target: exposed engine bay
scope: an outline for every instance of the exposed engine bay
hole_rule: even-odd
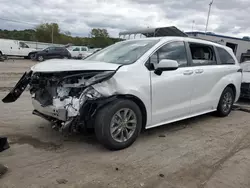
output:
[[[114,71],[74,71],[52,72],[34,72],[25,73],[16,86],[3,100],[3,102],[14,102],[21,94],[27,86],[31,94],[34,108],[33,114],[37,115],[51,122],[62,130],[67,129],[78,129],[79,124],[85,124],[95,112],[98,107],[98,99],[107,99],[109,96],[104,96],[98,92],[91,86],[109,79],[116,73],[118,69]]]

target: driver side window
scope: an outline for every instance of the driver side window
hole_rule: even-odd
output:
[[[179,65],[179,67],[183,67],[187,66],[187,56],[185,47],[184,42],[172,42],[163,46],[150,57],[150,61],[153,65],[157,65],[162,59],[168,59],[177,61]]]

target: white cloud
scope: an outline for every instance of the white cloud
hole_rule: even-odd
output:
[[[192,23],[195,19],[195,30],[204,31],[208,8],[209,0],[153,0],[76,0],[27,0],[23,1],[17,0],[1,0],[0,14],[0,18],[5,18],[38,24],[45,22],[55,22],[59,23],[60,27],[63,31],[69,31],[74,35],[87,36],[92,27],[106,28],[112,36],[117,36],[120,31],[138,28],[153,27],[158,27],[176,25],[180,30],[190,31],[192,28]],[[215,0],[212,9],[208,30],[216,33],[236,36],[250,35],[250,21],[248,17],[250,10],[250,0]],[[32,25],[4,21],[0,19],[0,29],[18,29],[31,28]]]

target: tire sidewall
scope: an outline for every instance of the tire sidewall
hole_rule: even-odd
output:
[[[221,97],[220,98],[220,99],[217,110],[219,112],[220,116],[225,116],[229,115],[232,109],[234,103],[235,97],[235,95],[232,89],[233,88],[227,87],[223,90]],[[230,110],[226,112],[224,111],[222,106],[223,104],[223,98],[226,93],[227,93],[230,92],[233,98]]]
[[[106,106],[99,112],[103,114],[102,115],[96,118],[102,118],[98,120],[98,121],[95,127],[95,129],[100,129],[96,131],[99,131],[100,131],[101,128],[101,133],[98,134],[102,134],[101,135],[101,139],[98,140],[101,142],[107,147],[112,150],[123,149],[129,146],[135,141],[139,134],[142,126],[142,117],[140,109],[137,104],[130,100],[128,100],[118,99],[110,104]],[[125,142],[118,142],[113,139],[110,132],[110,126],[113,115],[122,108],[128,108],[134,111],[135,114],[137,119],[137,125],[134,134]]]

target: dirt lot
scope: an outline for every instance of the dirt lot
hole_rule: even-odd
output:
[[[94,135],[73,135],[69,137],[63,137],[60,133],[53,130],[49,123],[36,116],[31,115],[32,108],[28,93],[24,93],[16,103],[10,104],[0,104],[0,135],[8,136],[11,148],[4,152],[0,153],[0,163],[7,165],[9,170],[0,180],[0,187],[19,188],[39,187],[54,188],[60,187],[85,188],[128,187],[167,188],[250,188],[250,113],[238,110],[234,110],[228,118],[217,118],[209,114],[147,131],[141,135],[134,145],[127,149],[120,151],[112,152],[105,149],[97,142]],[[0,99],[6,94],[6,90],[14,84],[25,70],[29,68],[35,62],[17,61],[9,61],[5,63],[0,63]]]

